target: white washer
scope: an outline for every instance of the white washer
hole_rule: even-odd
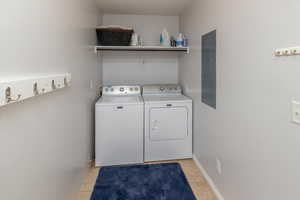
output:
[[[145,117],[144,132],[145,136],[144,159],[145,162],[153,161],[192,158],[192,100],[182,94],[181,86],[177,85],[151,85],[143,87],[143,95],[145,106]]]
[[[141,93],[141,86],[109,86],[103,88],[103,95],[96,104],[96,123],[95,121],[96,129],[96,148],[95,152],[96,154],[96,166],[103,166],[118,165],[139,163],[143,163],[143,127],[144,105]]]

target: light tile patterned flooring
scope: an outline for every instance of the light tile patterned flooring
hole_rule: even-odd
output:
[[[193,191],[198,200],[217,200],[217,199],[212,191],[210,187],[205,180],[199,169],[191,158],[186,160],[169,161],[163,162],[153,162],[149,164],[153,164],[162,163],[173,162],[179,162],[184,172]],[[99,171],[100,168],[91,168],[91,169],[84,181],[80,191],[79,194],[78,200],[89,200],[95,183],[98,175]]]

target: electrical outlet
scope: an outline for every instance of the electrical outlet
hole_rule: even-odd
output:
[[[293,122],[299,124],[300,126],[300,102],[294,101],[292,103],[292,120]]]
[[[221,159],[216,158],[216,168],[219,175],[223,174],[222,173],[222,164],[220,160]]]
[[[92,80],[90,80],[90,89],[93,89],[94,87],[94,81]]]

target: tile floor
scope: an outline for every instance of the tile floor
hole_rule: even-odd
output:
[[[180,163],[185,174],[194,193],[198,200],[217,200],[209,185],[208,185],[200,171],[192,159],[187,159],[189,160],[167,161],[168,162],[176,162]],[[79,194],[78,200],[89,200],[95,183],[98,175],[99,171],[100,168],[91,168],[91,169],[84,181]],[[163,163],[161,162],[154,162],[150,164]]]

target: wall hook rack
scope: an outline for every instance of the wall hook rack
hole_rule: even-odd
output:
[[[31,98],[44,94],[48,93],[67,87],[71,86],[71,74],[67,73],[63,74],[52,75],[28,77],[14,78],[0,79],[0,107],[10,104],[18,102]]]

